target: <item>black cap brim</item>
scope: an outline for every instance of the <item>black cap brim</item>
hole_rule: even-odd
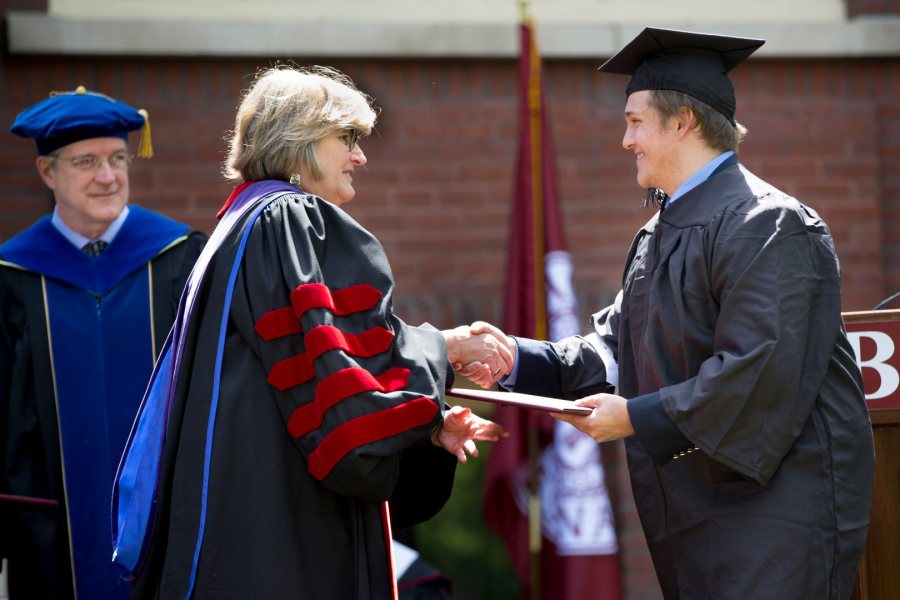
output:
[[[728,72],[748,57],[766,42],[762,39],[742,38],[722,35],[647,27],[623,48],[597,69],[603,72],[633,75],[648,56],[664,50],[704,50],[716,52],[721,56],[724,70]]]
[[[648,27],[598,69],[603,72],[633,75],[626,89],[626,95],[645,90],[672,90],[682,92],[707,104],[735,124],[736,100],[733,87],[727,73],[765,43],[765,40]]]

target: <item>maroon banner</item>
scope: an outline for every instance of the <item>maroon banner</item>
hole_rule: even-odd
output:
[[[615,531],[600,458],[600,446],[588,436],[543,414],[517,407],[499,406],[491,418],[510,430],[510,437],[492,447],[484,486],[483,509],[486,524],[504,541],[522,583],[522,598],[556,600],[590,598],[598,600],[618,600],[622,596]],[[541,62],[534,38],[534,28],[529,20],[520,26],[519,94],[520,104],[518,159],[511,214],[506,284],[504,330],[510,334],[539,339],[551,339],[580,333],[571,280],[571,261],[565,247],[557,197],[555,171],[541,76]],[[529,518],[542,535],[529,537]],[[571,515],[585,515],[583,524],[576,518]],[[606,535],[597,540],[600,530]],[[572,430],[560,431],[562,425]]]
[[[889,409],[900,409],[900,316],[895,320],[881,320],[878,312],[858,314],[851,319],[849,315],[845,317],[848,336],[856,354],[863,378],[866,402],[870,410]]]

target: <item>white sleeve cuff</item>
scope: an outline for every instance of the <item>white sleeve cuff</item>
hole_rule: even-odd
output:
[[[606,382],[618,389],[618,366],[611,348],[602,340],[596,332],[593,332],[584,337],[597,351],[606,369]]]

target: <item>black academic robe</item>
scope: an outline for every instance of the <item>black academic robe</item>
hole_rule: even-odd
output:
[[[625,440],[634,497],[665,598],[847,598],[851,594],[866,535],[873,477],[873,441],[858,368],[841,320],[839,267],[829,230],[815,212],[750,174],[732,158],[709,179],[650,220],[638,233],[627,257],[622,290],[614,305],[594,316],[594,330],[616,360],[604,362],[592,342],[577,336],[552,345],[520,340],[520,375],[515,390],[572,397],[605,381],[607,364],[618,364],[619,393],[629,399],[629,414],[637,434]]]
[[[185,280],[206,238],[184,225],[133,205],[118,235],[100,257],[88,257],[66,240],[45,217],[0,247],[0,494],[57,501],[57,508],[19,502],[0,502],[0,553],[9,559],[9,585],[11,598],[71,599],[76,589],[78,599],[127,597],[128,587],[111,563],[110,496],[115,470],[156,357],[170,328]]]
[[[399,528],[427,519],[443,506],[451,491],[456,457],[430,443],[429,432],[441,423],[444,388],[450,375],[442,333],[432,328],[407,326],[392,311],[392,275],[380,243],[338,207],[295,190],[272,200],[252,225],[236,278],[224,336],[220,337],[225,291],[245,224],[232,229],[212,258],[199,286],[192,318],[175,326],[184,328],[185,343],[171,407],[162,460],[157,524],[134,584],[134,597],[215,599],[296,598],[378,600],[392,598],[394,584],[390,561],[389,519]],[[221,384],[214,390],[216,349],[221,342]]]

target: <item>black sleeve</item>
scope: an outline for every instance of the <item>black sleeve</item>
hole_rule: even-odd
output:
[[[433,445],[429,439],[424,439],[405,450],[400,462],[400,475],[389,502],[392,526],[398,529],[426,521],[440,511],[450,497],[454,481],[457,458],[442,448]]]
[[[518,372],[515,384],[515,390],[520,392],[558,398],[562,397],[559,356],[554,352],[551,343],[516,337],[518,348]]]
[[[668,416],[662,406],[659,391],[633,398],[628,401],[627,408],[629,416],[637,438],[658,466],[662,466],[671,461],[676,454],[694,447]]]
[[[599,393],[612,393],[613,387],[607,383],[605,366],[593,346],[581,336],[572,336],[555,343],[537,341],[524,338],[515,338],[518,345],[518,373],[514,387],[516,391],[561,399],[574,400]]]

